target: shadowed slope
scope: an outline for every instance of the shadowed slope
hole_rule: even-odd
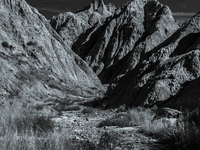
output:
[[[200,18],[198,14],[180,28],[172,15],[172,13],[168,7],[155,0],[156,1],[146,0],[134,0],[112,11],[111,15],[101,15],[106,13],[101,13],[99,22],[91,18],[93,24],[82,32],[78,30],[79,26],[75,23],[72,28],[71,22],[66,22],[62,29],[58,31],[62,38],[67,38],[61,33],[77,33],[73,31],[78,31],[79,34],[73,34],[77,40],[73,41],[70,40],[72,49],[84,59],[99,77],[102,83],[110,85],[107,92],[108,97],[108,107],[114,107],[123,104],[130,106],[152,106],[159,103],[159,105],[166,101],[172,100],[173,97],[179,94],[184,88],[195,80],[199,78],[199,71],[200,67],[199,56]],[[93,5],[91,3],[91,6],[86,8],[75,15],[75,19],[80,12],[84,17]],[[182,104],[190,103],[188,98],[183,100]],[[194,100],[192,105],[196,105],[198,101]],[[62,19],[57,18],[58,25],[62,26],[58,21]],[[102,9],[103,4],[97,6]],[[173,99],[174,103],[176,103],[176,99]],[[92,11],[93,15],[96,11]]]
[[[142,51],[148,51],[150,50],[162,42],[174,32],[178,27],[168,7],[161,4],[157,1],[143,1],[135,0],[126,4],[115,10],[110,5],[106,7],[102,1],[92,3],[90,7],[86,7],[83,11],[72,15],[71,19],[67,19],[70,13],[63,14],[52,18],[51,23],[55,29],[67,43],[69,43],[74,51],[85,60],[100,78],[103,83],[113,82],[117,77],[117,81],[123,74],[125,74],[130,67],[136,65],[140,56],[137,56],[136,61],[131,58],[132,64],[121,67],[120,71],[118,70],[120,66],[126,58],[127,54],[132,53],[134,58],[136,54],[141,55]],[[87,13],[94,15],[95,14],[102,14],[94,18]],[[102,7],[105,11],[100,11]],[[95,4],[95,12],[93,8]],[[83,17],[85,21],[81,21]],[[87,19],[88,15],[90,19]]]
[[[200,63],[199,59],[200,55],[199,45],[200,29],[200,20],[199,13],[191,19],[186,25],[175,32],[172,36],[157,47],[145,54],[141,62],[137,64],[135,68],[130,70],[119,82],[116,88],[112,91],[110,105],[116,105],[124,103],[128,105],[145,105],[150,106],[155,104],[161,102],[171,99],[170,103],[176,104],[180,106],[183,105],[188,107],[193,106],[198,106],[198,95],[194,93],[198,92],[198,88],[193,89],[190,87],[197,87],[198,82],[192,82],[200,77]],[[191,90],[187,92],[190,96],[191,94],[197,95],[193,98],[187,97],[182,96],[181,90],[185,91],[187,89]],[[188,88],[187,85],[191,85]],[[181,97],[177,99],[176,97]]]

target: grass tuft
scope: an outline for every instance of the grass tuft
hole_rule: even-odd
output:
[[[66,106],[63,111],[76,111],[81,110],[81,107],[77,105],[73,105],[75,106]]]
[[[53,122],[51,119],[50,115],[45,115],[36,111],[33,107],[25,106],[21,103],[11,102],[13,103],[5,102],[0,107],[0,149],[5,150],[3,149],[24,150],[26,149],[37,150],[51,149],[53,150],[55,149],[64,150],[68,149],[69,150],[75,149],[73,145],[71,143],[68,132],[64,131],[58,131],[53,127],[55,127]]]
[[[99,124],[99,127],[106,126],[115,126],[126,127],[138,125],[140,126],[140,128],[139,132],[152,136],[158,139],[158,141],[169,146],[172,149],[186,149],[190,150],[196,149],[200,149],[200,110],[196,110],[192,113],[186,111],[183,116],[180,117],[182,118],[162,118],[157,120],[153,120],[154,116],[155,116],[155,112],[150,109],[138,108],[133,108],[123,115],[119,115],[119,114],[111,118],[107,119],[103,121]]]
[[[83,109],[82,112],[84,114],[90,114],[94,113],[94,108],[88,107],[87,107]]]
[[[118,146],[120,146],[120,140],[121,142],[120,137],[120,135],[116,132],[107,132],[103,133],[100,139],[100,141],[98,145],[98,149],[102,150],[106,150],[106,149],[110,150],[114,149]]]

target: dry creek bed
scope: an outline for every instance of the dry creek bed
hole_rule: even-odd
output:
[[[100,145],[99,143],[102,136],[102,135],[106,135],[107,132],[109,136],[110,135],[113,134],[113,138],[117,138],[114,136],[117,135],[118,139],[113,139],[105,138],[104,142],[109,142],[107,141],[116,142],[115,140],[117,140],[118,144],[111,149],[116,150],[160,150],[160,149],[164,150],[168,149],[163,146],[157,143],[157,140],[151,137],[149,137],[137,131],[141,128],[139,126],[131,127],[126,127],[110,126],[98,127],[98,125],[101,121],[111,117],[115,115],[116,113],[115,111],[111,110],[94,109],[93,113],[89,113],[83,114],[82,110],[74,111],[62,111],[61,116],[53,119],[56,123],[57,129],[61,128],[66,130],[69,135],[70,139],[72,139],[78,141],[89,141],[95,144],[96,145]],[[108,148],[100,148],[105,150]],[[104,147],[106,143],[103,143]]]

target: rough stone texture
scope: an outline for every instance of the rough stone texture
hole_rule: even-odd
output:
[[[119,31],[118,36],[123,38],[115,38],[119,40],[115,41],[116,48],[108,46],[107,50],[112,51],[111,55],[107,54],[106,63],[107,63],[106,68],[99,76],[103,83],[107,83],[108,82],[113,83],[117,83],[120,78],[124,75],[131,69],[135,68],[136,65],[141,61],[144,54],[145,53],[151,50],[157,46],[166,39],[177,30],[178,26],[173,17],[171,12],[168,7],[163,5],[157,1],[144,1],[134,0],[124,6],[126,11],[125,10],[125,15],[122,8],[122,15],[117,19],[122,20],[121,23],[117,23],[117,30],[119,26]],[[127,17],[127,21],[123,20]],[[112,42],[109,44],[112,45]],[[105,81],[102,80],[105,79]]]
[[[117,82],[130,68],[134,68],[140,59],[141,54],[150,50],[161,43],[175,31],[178,27],[178,26],[173,17],[171,12],[168,7],[163,5],[157,1],[134,0],[116,9],[110,5],[106,7],[101,0],[92,3],[91,6],[76,14],[66,13],[60,15],[52,18],[51,23],[53,27],[78,55],[85,59],[86,61],[99,77],[102,83]],[[96,14],[98,11],[99,17],[92,18],[90,14]],[[71,14],[73,19],[69,21],[69,14]],[[128,54],[132,55],[127,63]],[[71,39],[73,40],[65,40],[67,38]],[[82,20],[83,16],[86,21]],[[74,38],[70,38],[72,34]],[[90,24],[92,27],[88,28]],[[90,19],[87,19],[89,15]],[[78,24],[80,20],[81,24]],[[92,23],[88,22],[92,20]]]
[[[57,16],[55,16],[49,21],[52,26],[59,34],[68,45],[82,58],[84,58],[95,43],[99,36],[103,30],[104,23],[108,21],[105,20],[112,15],[115,9],[115,7],[113,4],[105,5],[103,1],[101,0],[93,0],[93,2],[88,6],[81,10],[75,14],[70,12],[62,13]]]
[[[48,22],[36,9],[31,7],[23,0],[1,0],[0,3],[0,58],[0,96],[20,96],[33,97],[38,100],[52,98],[73,98],[98,97],[103,88],[99,80],[87,64],[80,58],[67,46],[56,32],[52,28]]]
[[[92,14],[96,12],[99,14],[98,21],[92,18],[92,22],[90,27],[84,23],[83,27],[87,28],[83,30],[82,25],[78,25],[69,21],[62,21],[59,16],[52,19],[57,18],[57,26],[63,26],[62,30],[57,28],[51,23],[64,40],[69,37],[68,33],[72,33],[74,40],[64,41],[79,55],[84,59],[99,77],[102,83],[109,84],[108,93],[108,107],[112,107],[124,104],[131,106],[141,106],[166,105],[193,107],[197,107],[199,102],[199,86],[200,64],[199,60],[200,50],[200,12],[188,22],[180,27],[174,19],[169,8],[163,5],[156,0],[133,0],[128,3],[115,10],[109,11],[104,6],[102,1],[98,1],[98,6],[94,2],[88,7],[78,13],[73,15],[76,19],[73,20],[81,20],[77,16],[81,14],[81,16],[86,16],[92,7]],[[88,23],[88,18],[85,22]],[[65,16],[63,13],[61,16]]]
[[[193,106],[197,107],[199,102],[199,88],[198,84],[200,73],[200,59],[199,61],[200,53],[199,45],[200,31],[200,13],[199,13],[190,20],[190,21],[177,30],[174,34],[158,46],[143,55],[142,60],[138,63],[136,67],[130,70],[119,82],[116,88],[112,90],[111,95],[110,104],[122,104],[124,103],[128,105],[144,105],[151,106],[155,104],[162,105],[164,100],[170,106],[173,102],[173,106],[178,105],[179,109],[182,106],[189,107]]]

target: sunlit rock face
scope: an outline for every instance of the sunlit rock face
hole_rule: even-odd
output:
[[[23,0],[1,0],[0,3],[0,56],[0,92],[1,96],[21,96],[32,97],[38,100],[52,98],[71,98],[76,99],[78,98],[99,97],[102,92],[103,88],[98,78],[83,60],[72,51],[69,46],[67,46],[56,32],[52,28],[47,20],[34,8],[30,6]]]

